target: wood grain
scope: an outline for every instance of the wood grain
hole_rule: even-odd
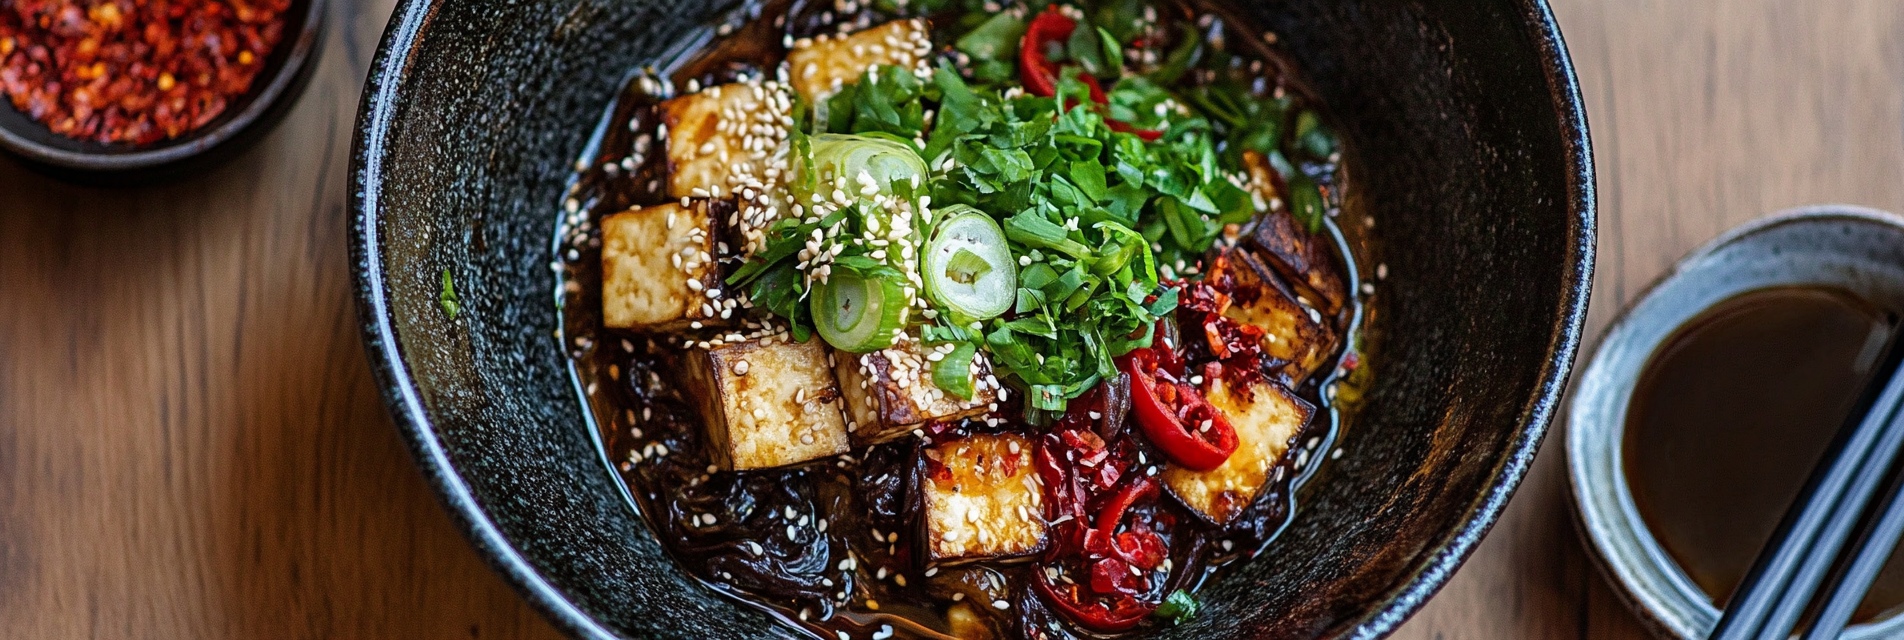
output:
[[[314,83],[285,123],[242,160],[183,184],[136,190],[94,190],[55,184],[0,160],[0,638],[454,638],[549,638],[556,633],[487,568],[455,530],[409,461],[370,382],[351,307],[345,250],[346,158],[357,95],[391,0],[341,0]],[[1558,0],[1555,5],[1584,84],[1600,170],[1601,253],[1589,333],[1597,337],[1613,314],[1677,257],[1731,226],[1781,208],[1824,201],[1904,210],[1904,7],[1890,0],[1786,2],[1778,0]],[[1638,638],[1642,632],[1588,563],[1569,520],[1563,458],[1557,436],[1477,555],[1398,638]]]
[[[1814,203],[1853,203],[1904,212],[1904,44],[1904,4],[1886,1],[1674,0],[1554,0],[1554,7],[1573,57],[1587,104],[1598,172],[1600,241],[1588,334],[1596,341],[1614,315],[1682,255],[1731,227],[1781,209]],[[1407,640],[1470,638],[1576,639],[1643,638],[1644,633],[1588,561],[1571,521],[1563,446],[1564,421],[1552,431],[1527,480],[1478,552],[1430,604],[1394,637]]]
[[[560,636],[485,565],[451,523],[404,450],[372,383],[356,325],[346,253],[347,159],[356,100],[392,1],[335,2],[321,65],[297,108],[258,148],[218,171],[181,184],[138,190],[93,190],[51,183],[9,162],[0,163],[0,504],[0,638],[554,638]]]

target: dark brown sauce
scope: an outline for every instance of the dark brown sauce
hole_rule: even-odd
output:
[[[1855,403],[1893,322],[1889,315],[1850,293],[1829,288],[1783,287],[1749,292],[1717,304],[1678,330],[1652,357],[1640,379],[1628,415],[1624,445],[1625,469],[1638,508],[1650,531],[1683,570],[1717,604],[1731,596]],[[1853,618],[1869,621],[1904,602],[1904,556],[1893,555]]]
[[[895,637],[946,638],[948,607],[961,602],[972,607],[998,637],[1062,639],[1101,636],[1071,627],[1029,587],[1031,562],[984,561],[937,569],[930,577],[914,559],[912,522],[905,503],[918,441],[908,439],[864,449],[825,462],[743,473],[712,473],[694,405],[677,386],[678,350],[659,340],[602,330],[597,220],[622,209],[665,202],[666,157],[658,140],[654,106],[693,80],[702,87],[770,74],[785,54],[782,36],[805,37],[850,25],[862,27],[892,18],[866,9],[850,15],[834,15],[835,3],[777,0],[737,10],[731,31],[671,68],[637,70],[601,125],[588,163],[579,166],[555,244],[562,268],[562,336],[608,460],[616,467],[654,532],[680,567],[710,587],[771,612],[819,637],[832,638],[841,631],[863,638],[890,625]],[[1325,460],[1342,420],[1342,404],[1321,394],[1320,383],[1332,377],[1319,374],[1294,391],[1320,409],[1278,465],[1287,468],[1242,515],[1225,527],[1211,527],[1172,499],[1134,507],[1163,537],[1176,570],[1154,586],[1155,598],[1176,589],[1194,590],[1224,566],[1259,553],[1289,520],[1296,480]],[[1307,96],[1285,73],[1290,65],[1266,48],[1247,54],[1269,60],[1272,86]],[[1302,167],[1321,183],[1333,184],[1335,166]],[[1343,310],[1337,328],[1349,328],[1363,308],[1359,300]],[[1160,2],[1179,9],[1165,20],[1195,20],[1190,7]],[[1231,39],[1260,49],[1260,40],[1238,33]],[[1352,347],[1365,359],[1358,333]],[[1009,605],[1003,611],[987,605],[996,600]]]

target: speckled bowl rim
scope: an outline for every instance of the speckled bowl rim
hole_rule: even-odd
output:
[[[375,218],[384,177],[381,162],[363,162],[386,154],[385,137],[401,110],[395,99],[419,45],[419,37],[442,0],[402,0],[394,11],[371,66],[359,112],[353,171],[360,177],[352,194],[354,275],[365,340],[372,367],[398,428],[453,519],[483,557],[558,628],[575,637],[611,639],[622,636],[573,604],[508,541],[455,471],[409,372],[393,325],[381,260],[382,244]],[[1534,43],[1565,146],[1570,234],[1558,315],[1554,321],[1548,360],[1540,370],[1537,391],[1521,415],[1514,437],[1492,472],[1493,482],[1468,505],[1462,522],[1428,552],[1401,586],[1382,595],[1369,612],[1343,626],[1339,638],[1376,639],[1390,635],[1437,593],[1491,529],[1529,469],[1566,388],[1587,315],[1595,257],[1596,201],[1593,160],[1586,114],[1575,70],[1551,8],[1545,0],[1521,0],[1518,18]]]
[[[1787,209],[1736,227],[1684,256],[1649,286],[1611,323],[1583,372],[1571,402],[1567,441],[1570,495],[1578,531],[1597,568],[1653,635],[1665,638],[1699,638],[1718,620],[1720,612],[1674,561],[1645,526],[1621,468],[1623,424],[1633,385],[1660,343],[1692,316],[1731,296],[1765,286],[1789,283],[1775,275],[1744,275],[1720,284],[1735,288],[1699,292],[1696,300],[1661,298],[1684,276],[1723,266],[1713,262],[1738,243],[1794,225],[1862,223],[1891,227],[1904,236],[1904,216],[1856,205],[1831,204]],[[1853,625],[1840,636],[1848,640],[1870,640],[1893,637],[1904,631],[1904,615],[1893,615],[1873,623]],[[1671,327],[1656,328],[1646,322],[1676,320]]]

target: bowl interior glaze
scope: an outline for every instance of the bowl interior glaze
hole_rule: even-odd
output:
[[[1593,254],[1593,183],[1584,117],[1564,47],[1545,4],[1513,1],[1276,0],[1233,7],[1277,35],[1323,98],[1346,143],[1355,207],[1378,220],[1367,264],[1386,263],[1389,275],[1369,309],[1382,335],[1366,409],[1343,435],[1345,453],[1304,489],[1294,521],[1264,555],[1203,591],[1206,611],[1191,623],[1158,635],[1171,638],[1378,637],[1391,631],[1440,587],[1491,525],[1529,464],[1563,389],[1583,321]],[[396,9],[365,90],[354,154],[354,268],[368,351],[400,428],[449,508],[484,555],[558,625],[581,637],[728,638],[799,637],[764,613],[716,595],[674,569],[612,473],[584,419],[557,340],[552,237],[571,166],[629,70],[706,31],[727,6],[631,0],[405,0]],[[452,321],[437,304],[443,271],[452,276],[464,309]]]

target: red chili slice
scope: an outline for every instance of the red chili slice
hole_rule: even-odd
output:
[[[1076,486],[1073,474],[1067,472],[1060,448],[1064,446],[1058,434],[1047,434],[1042,437],[1034,455],[1034,464],[1048,492],[1047,518],[1056,519],[1068,516],[1080,519],[1084,514],[1082,489]]]
[[[1097,602],[1086,604],[1079,602],[1078,593],[1083,587],[1079,585],[1054,586],[1041,576],[1033,581],[1033,585],[1052,604],[1074,621],[1095,631],[1112,632],[1128,630],[1142,622],[1157,607],[1145,605],[1130,597],[1117,597],[1109,607]],[[1068,593],[1060,593],[1060,589]]]
[[[1188,469],[1203,471],[1214,469],[1223,464],[1239,445],[1236,433],[1225,417],[1211,405],[1195,387],[1185,383],[1159,382],[1152,374],[1148,365],[1152,355],[1134,355],[1123,360],[1123,367],[1132,377],[1132,396],[1133,412],[1146,435],[1174,462]]]
[[[1107,533],[1113,532],[1129,508],[1141,500],[1154,496],[1159,491],[1156,484],[1150,477],[1141,476],[1124,487],[1108,501],[1098,515],[1095,527]]]
[[[1044,50],[1049,43],[1066,41],[1076,27],[1076,22],[1058,11],[1055,5],[1051,5],[1030,22],[1020,44],[1019,59],[1022,80],[1027,92],[1044,97],[1056,96],[1056,75],[1059,70],[1058,66],[1047,57]],[[1080,71],[1079,77],[1092,87],[1092,99],[1101,103],[1105,101],[1101,87],[1095,83],[1095,79]]]
[[[1129,563],[1143,569],[1153,569],[1161,564],[1165,554],[1164,544],[1157,534],[1147,529],[1132,529],[1116,536],[1113,542],[1115,555]]]

